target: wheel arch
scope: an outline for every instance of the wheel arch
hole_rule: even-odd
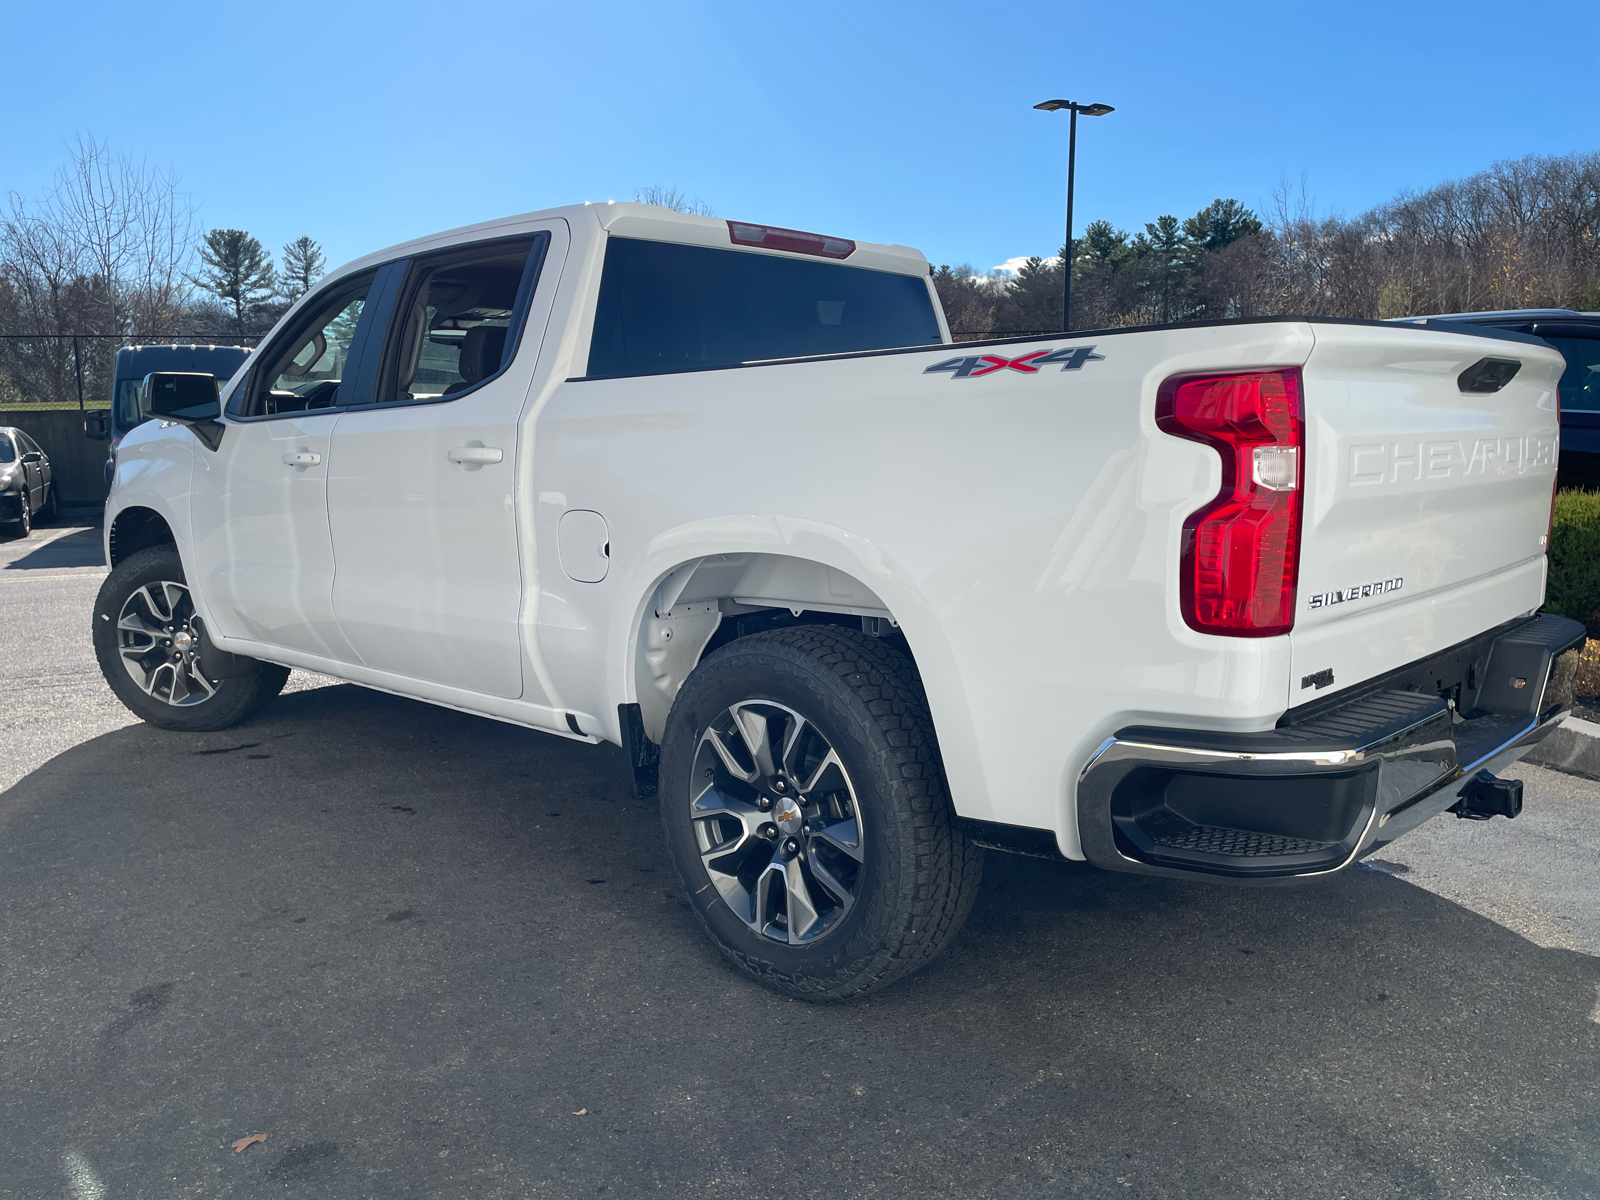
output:
[[[106,535],[107,566],[114,567],[121,561],[143,549],[165,544],[177,549],[177,541],[171,524],[166,517],[154,509],[141,505],[129,505],[116,513],[109,522]]]
[[[638,703],[644,735],[659,744],[676,691],[707,652],[735,638],[738,628],[767,619],[773,623],[834,623],[900,639],[922,678],[957,810],[987,796],[977,752],[976,732],[953,653],[936,612],[904,569],[866,539],[816,523],[774,518],[755,529],[742,517],[738,537],[729,537],[731,521],[706,523],[656,539],[634,573],[630,609],[616,613],[616,627],[627,631],[615,646],[613,663],[623,703]]]

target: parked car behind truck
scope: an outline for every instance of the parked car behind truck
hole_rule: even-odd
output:
[[[140,411],[140,391],[145,377],[153,372],[173,371],[208,373],[225,382],[251,353],[247,346],[173,344],[126,346],[118,350],[114,361],[109,408],[85,412],[85,434],[92,439],[110,441],[105,467],[105,483],[109,492],[117,448],[125,434],[147,419]]]
[[[624,203],[550,210],[425,238],[348,264],[292,309],[219,397],[210,375],[152,374],[139,427],[123,439],[106,516],[109,576],[94,606],[94,647],[111,688],[144,720],[179,731],[226,728],[275,695],[293,666],[572,738],[622,745],[639,795],[658,795],[666,838],[693,910],[731,962],[767,986],[807,999],[838,999],[880,986],[926,963],[961,928],[990,846],[1157,876],[1290,882],[1337,872],[1438,813],[1515,815],[1518,788],[1493,774],[1525,753],[1567,710],[1580,624],[1542,615],[1562,357],[1536,338],[1500,330],[1271,319],[953,344],[919,252]]]
[[[53,471],[48,455],[25,431],[14,427],[0,427],[0,525],[18,537],[28,537],[35,520],[51,521],[55,519],[58,505]]]
[[[1600,488],[1600,314],[1557,309],[1530,309],[1448,314],[1404,319],[1410,324],[1464,324],[1500,328],[1539,337],[1562,353],[1566,366],[1559,384],[1561,442],[1559,468],[1560,484],[1564,487]]]

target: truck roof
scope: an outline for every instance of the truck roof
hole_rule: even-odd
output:
[[[141,376],[159,370],[188,370],[213,365],[217,359],[232,360],[232,366],[237,367],[251,351],[251,347],[217,344],[169,343],[165,344],[142,344],[123,346],[117,351],[114,372],[118,377],[126,377],[125,368],[136,365],[136,373]]]
[[[923,277],[929,273],[928,261],[920,251],[903,245],[854,241],[855,248],[845,259],[835,260],[796,252],[733,244],[729,220],[681,213],[660,206],[631,202],[607,201],[545,209],[464,226],[397,244],[358,258],[329,273],[329,279],[412,254],[421,253],[482,236],[511,236],[533,222],[562,218],[574,224],[593,222],[608,235],[705,246],[814,261],[820,261]]]

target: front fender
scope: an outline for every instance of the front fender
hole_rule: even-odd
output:
[[[119,515],[132,508],[150,509],[165,521],[172,534],[181,559],[188,565],[191,539],[191,502],[194,455],[201,446],[193,433],[183,426],[149,422],[130,432],[117,449],[103,527],[103,546],[108,566],[114,566],[112,536]],[[197,608],[203,603],[200,597],[195,594]],[[202,617],[209,617],[202,607]]]

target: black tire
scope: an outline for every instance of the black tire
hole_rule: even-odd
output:
[[[136,552],[116,565],[99,591],[94,609],[93,640],[97,660],[112,691],[137,717],[160,728],[191,732],[221,730],[235,725],[276,696],[288,679],[288,668],[258,661],[247,673],[215,681],[204,675],[182,563],[173,546],[158,546]],[[141,659],[153,662],[154,691],[147,691],[132,675],[140,662],[124,652],[124,636],[133,651],[146,650]],[[171,654],[181,654],[187,661],[169,669],[164,660]],[[151,629],[148,634],[130,628],[124,635],[124,621]],[[159,623],[162,603],[171,620],[170,626]],[[177,644],[162,635],[169,631],[177,635]],[[195,673],[205,676],[195,687]],[[208,687],[214,689],[209,695],[200,695]],[[145,587],[155,590],[138,595]]]
[[[32,518],[26,491],[23,492],[20,518],[12,524],[12,531],[18,539],[25,539],[30,536],[32,529]]]
[[[732,642],[709,655],[690,675],[675,699],[663,739],[659,792],[668,846],[694,912],[729,961],[768,988],[805,1001],[839,1001],[881,988],[930,962],[959,931],[976,896],[982,874],[982,850],[968,841],[956,823],[925,698],[912,662],[877,638],[834,626],[809,625],[758,634]],[[769,847],[749,836],[749,817],[729,817],[759,876],[748,895],[725,899],[702,854],[718,855],[728,825],[691,814],[724,804],[739,789],[775,818],[784,807],[783,788],[799,800],[794,782],[807,770],[785,776],[786,760],[765,785],[717,775],[717,758],[707,758],[714,722],[736,731],[747,703],[791,729],[804,717],[818,746],[830,746],[842,764],[841,789],[821,801],[853,817],[859,864],[838,857],[853,882],[853,901],[836,904],[811,874],[810,898],[838,910],[833,926],[806,912],[807,929],[825,930],[808,943],[788,934],[789,908],[804,905],[778,896],[783,914],[766,921],[759,881],[789,859],[825,861],[833,846],[813,840],[824,819],[808,816],[795,837],[785,837],[770,822],[761,826]],[[743,859],[715,858],[725,888]],[[747,744],[737,752],[754,776],[761,772]],[[821,794],[822,768],[816,768],[811,785]],[[791,829],[800,822],[792,803],[787,809]],[[773,744],[798,745],[786,732]]]
[[[39,520],[46,524],[55,524],[59,518],[58,499],[55,484],[47,485],[45,499],[39,513]]]

